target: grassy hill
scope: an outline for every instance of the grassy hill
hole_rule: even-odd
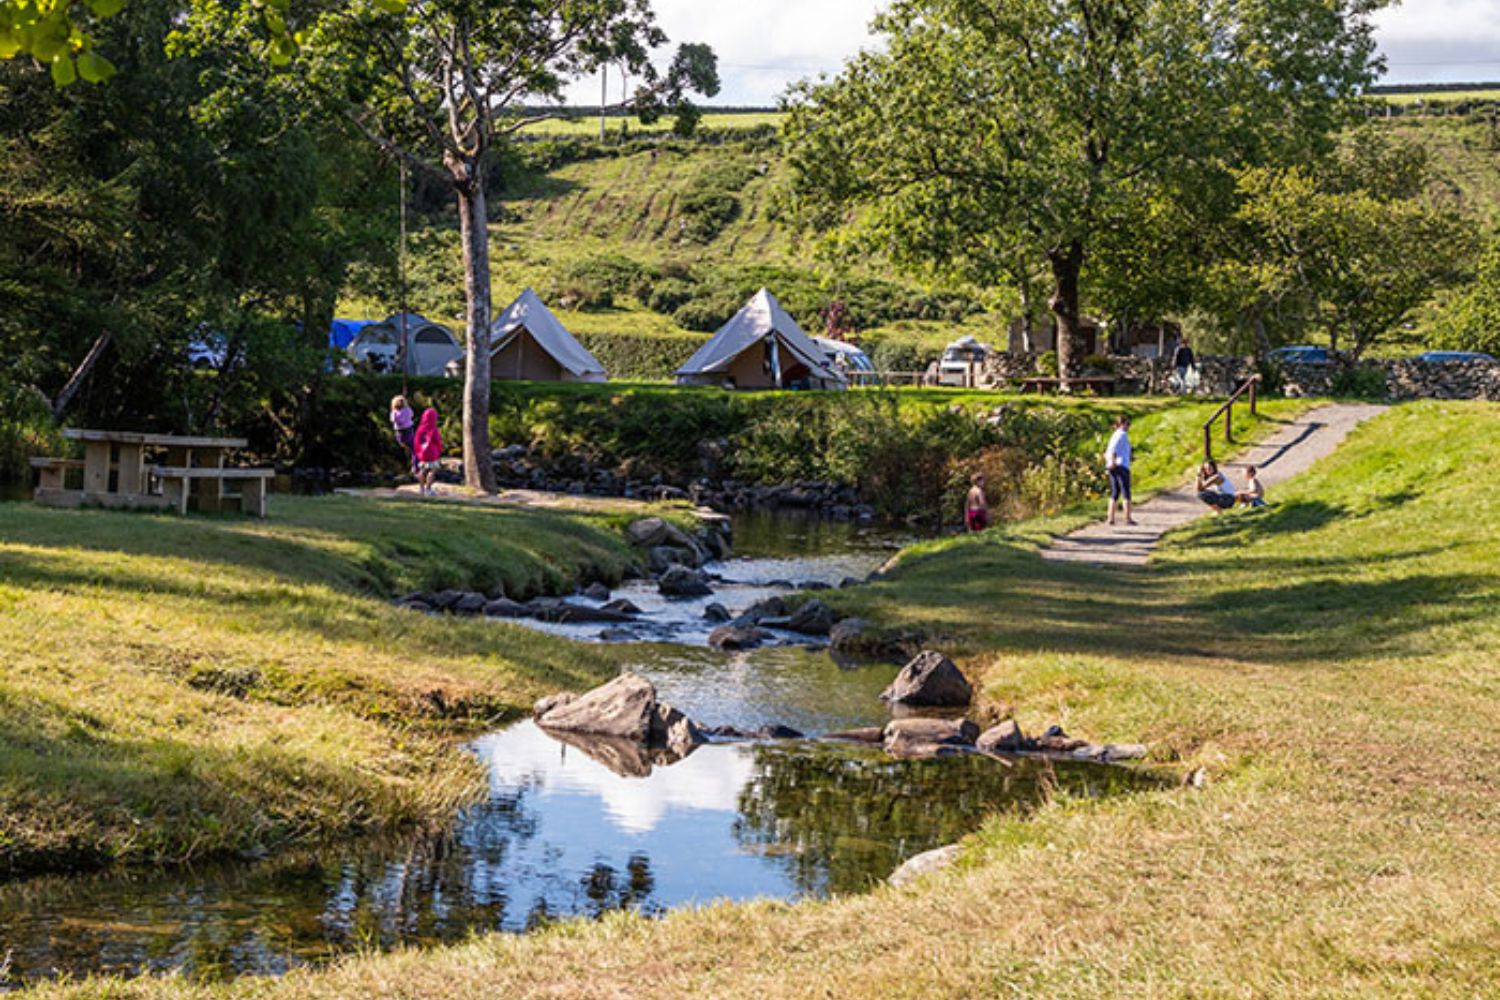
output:
[[[663,378],[757,288],[767,284],[810,331],[822,330],[821,310],[836,299],[848,303],[867,350],[887,345],[889,367],[910,367],[964,333],[1002,344],[1007,315],[988,311],[972,290],[931,288],[876,263],[840,274],[816,265],[783,216],[779,200],[785,174],[774,131],[779,115],[765,114],[708,115],[702,136],[692,141],[665,138],[600,145],[586,141],[598,120],[546,122],[536,129],[549,137],[524,145],[525,164],[511,167],[493,207],[493,290],[497,309],[529,285],[563,313],[564,320],[619,376]],[[1485,112],[1460,115],[1401,115],[1380,125],[1428,149],[1433,170],[1433,196],[1495,227],[1500,221],[1500,128]],[[411,301],[417,310],[450,323],[462,320],[462,281],[456,226],[441,217],[414,236]],[[378,298],[353,294],[343,304],[344,315],[384,315],[390,305]],[[1409,352],[1424,341],[1425,318],[1392,351]]]

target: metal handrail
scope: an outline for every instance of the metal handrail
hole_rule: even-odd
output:
[[[1228,399],[1203,425],[1204,441],[1204,455],[1206,461],[1212,461],[1212,426],[1222,413],[1224,417],[1226,443],[1233,443],[1232,420],[1232,408],[1234,403],[1248,391],[1249,401],[1249,410],[1252,415],[1257,414],[1257,398],[1256,387],[1262,377],[1255,373],[1245,380]]]

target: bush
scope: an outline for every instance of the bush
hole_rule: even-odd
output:
[[[1387,382],[1385,370],[1378,366],[1360,365],[1342,367],[1334,374],[1330,384],[1330,391],[1333,396],[1364,399],[1381,399],[1387,395]]]
[[[1036,360],[1036,369],[1040,375],[1048,377],[1058,377],[1059,361],[1056,351],[1047,351],[1038,356]]]
[[[919,345],[909,341],[886,337],[877,343],[871,356],[872,362],[878,371],[924,371],[931,359],[925,357]]]
[[[53,420],[46,402],[35,390],[0,381],[0,483],[26,482],[30,475],[29,458],[46,455],[61,456],[66,454],[66,444]]]
[[[646,381],[667,379],[705,342],[702,337],[690,334],[654,334],[578,333],[577,338],[604,366],[612,378],[619,380]]]

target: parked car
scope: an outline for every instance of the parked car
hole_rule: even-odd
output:
[[[937,381],[939,385],[964,387],[971,385],[971,373],[977,373],[991,353],[991,349],[971,336],[964,336],[946,346],[938,364]]]
[[[1315,363],[1332,361],[1331,351],[1325,347],[1305,345],[1276,348],[1270,351],[1268,357],[1276,361],[1295,363]]]
[[[1460,351],[1427,351],[1417,356],[1416,360],[1433,363],[1472,362],[1492,362],[1496,360],[1492,355],[1482,352]]]

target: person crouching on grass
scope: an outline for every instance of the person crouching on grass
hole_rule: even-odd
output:
[[[1232,483],[1226,475],[1221,472],[1214,461],[1208,460],[1201,465],[1198,473],[1196,487],[1198,498],[1213,509],[1215,514],[1234,507],[1236,502],[1236,492]]]
[[[1110,525],[1116,524],[1116,507],[1122,505],[1126,525],[1133,525],[1131,491],[1131,472],[1132,449],[1128,434],[1131,419],[1122,415],[1116,419],[1113,432],[1106,447],[1104,458],[1110,485],[1110,497],[1107,519]]]
[[[971,487],[968,492],[965,504],[965,526],[969,532],[978,532],[985,530],[989,524],[989,510],[984,489],[985,478],[982,474],[975,473],[971,477]]]
[[[440,467],[443,444],[438,424],[438,415],[436,409],[428,407],[422,414],[414,438],[414,456],[417,462],[419,491],[423,495],[434,495],[433,483],[434,477]]]

